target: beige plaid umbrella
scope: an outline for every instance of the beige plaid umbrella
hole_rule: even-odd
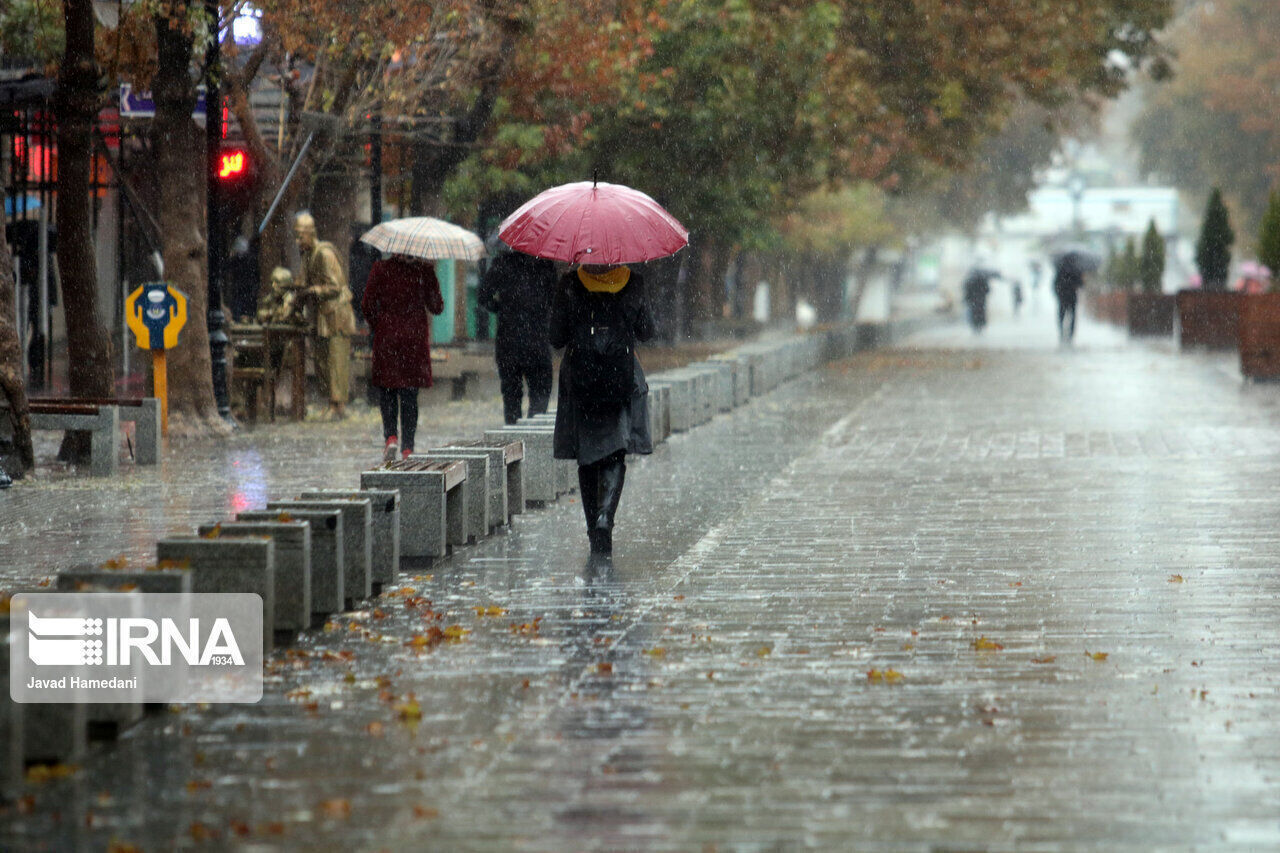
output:
[[[482,240],[475,234],[463,228],[441,220],[429,217],[413,217],[384,222],[375,226],[359,238],[364,242],[386,253],[406,255],[426,259],[452,259],[474,261],[481,259],[486,253]]]

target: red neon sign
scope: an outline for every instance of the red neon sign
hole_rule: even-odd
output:
[[[234,151],[221,154],[220,158],[218,176],[223,179],[241,174],[245,171],[247,164],[246,159],[246,155],[244,151]]]

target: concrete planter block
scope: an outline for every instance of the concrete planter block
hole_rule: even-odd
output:
[[[398,492],[391,490],[373,490],[345,491],[336,489],[305,491],[299,497],[303,500],[368,499],[371,503],[371,573],[373,592],[377,594],[380,588],[394,583],[399,570],[400,552],[400,500]]]
[[[236,521],[254,523],[299,521],[306,522],[310,528],[310,591],[312,624],[323,621],[328,615],[342,611],[344,607],[344,584],[345,566],[343,512],[338,509],[321,510],[297,508],[285,512],[260,510],[239,513]]]
[[[650,385],[660,385],[668,388],[669,400],[670,432],[685,432],[695,424],[694,407],[695,388],[692,379],[675,371],[666,371],[648,380]]]
[[[750,377],[749,363],[746,359],[735,352],[731,352],[712,356],[710,360],[714,362],[720,362],[731,365],[733,372],[733,392],[734,406],[738,407],[744,405],[749,401],[751,394],[749,381]]]
[[[489,493],[490,477],[490,458],[487,453],[479,452],[471,453],[459,450],[430,450],[424,453],[415,453],[410,456],[410,460],[463,461],[467,466],[467,500],[468,512],[466,536],[467,544],[471,544],[487,535],[492,525],[490,518],[492,504]]]
[[[86,754],[88,743],[88,705],[84,703],[19,704],[12,701],[7,685],[0,700],[5,727],[0,745],[6,752],[0,756],[0,786],[16,788],[15,796],[21,795],[25,766],[37,764],[75,763]],[[9,648],[10,618],[20,618],[25,623],[25,616],[14,611],[0,615],[0,634],[3,638],[4,671],[7,679],[10,667]]]
[[[715,410],[721,412],[729,412],[737,405],[735,394],[735,377],[737,370],[737,362],[722,360],[710,360],[703,362],[698,362],[693,366],[713,372],[713,393]]]
[[[572,460],[555,459],[556,492],[557,496],[576,491],[577,485],[576,462]],[[552,434],[554,443],[554,422],[536,418],[528,418],[517,421],[516,427],[528,427],[549,430]]]
[[[343,513],[344,555],[344,600],[352,603],[368,598],[372,593],[371,583],[372,547],[372,508],[370,499],[362,498],[353,500],[307,500],[269,501],[266,508],[270,510],[287,511],[294,509],[340,509]]]
[[[525,503],[524,490],[524,441],[502,442],[473,441],[455,443],[441,449],[456,449],[486,453],[490,460],[489,470],[491,481],[488,493],[494,504],[490,516],[492,525],[509,524],[512,516],[523,512]]]
[[[669,386],[650,384],[648,392],[648,402],[649,424],[651,439],[655,445],[665,440],[669,435],[669,412],[667,405],[669,398]]]
[[[215,535],[219,538],[256,537],[270,537],[274,544],[274,622],[276,630],[291,632],[306,630],[311,624],[311,528],[307,522],[299,520],[291,522],[256,522],[240,521],[200,526],[197,532],[202,537]]]
[[[526,503],[543,504],[554,501],[557,496],[557,471],[553,454],[553,430],[540,427],[528,427],[513,426],[500,429],[487,430],[482,434],[486,443],[503,444],[522,440],[524,444],[523,468],[524,472],[524,499]]]
[[[451,542],[464,542],[466,529],[467,467],[464,462],[402,460],[361,474],[361,489],[399,490],[401,504],[401,563],[412,567],[430,566],[433,560],[447,556]]]
[[[694,378],[698,396],[698,421],[699,425],[710,421],[718,410],[718,404],[716,384],[719,378],[719,372],[713,369],[692,365],[686,368]]]
[[[269,654],[273,645],[273,633],[276,628],[274,605],[274,542],[269,538],[237,539],[209,539],[194,536],[169,538],[156,542],[157,561],[173,561],[190,567],[193,593],[254,593],[262,597],[263,615],[263,652]]]
[[[89,566],[78,566],[58,573],[55,583],[56,590],[65,592],[92,591],[121,592],[135,590],[145,593],[188,593],[192,590],[190,570],[181,568],[146,570],[135,568],[107,569]]]
[[[138,686],[127,694],[133,698],[124,701],[105,703],[99,702],[87,703],[85,712],[87,737],[91,741],[115,740],[124,731],[141,721],[145,712],[142,683],[144,672],[141,662],[135,662],[127,675],[138,680]],[[133,596],[141,595],[141,591],[136,588],[126,590],[118,588],[88,586],[82,583],[75,591],[84,592],[123,593]],[[135,598],[127,614],[136,617],[143,615],[140,599]]]

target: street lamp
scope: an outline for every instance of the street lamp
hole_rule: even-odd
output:
[[[1084,231],[1082,215],[1082,200],[1087,184],[1083,176],[1078,173],[1073,172],[1068,181],[1068,189],[1071,195],[1073,204],[1073,230],[1076,237],[1081,237]]]

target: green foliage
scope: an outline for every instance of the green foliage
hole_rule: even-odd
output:
[[[1157,229],[1153,218],[1144,235],[1138,269],[1138,276],[1143,291],[1147,293],[1159,293],[1162,289],[1162,282],[1165,266],[1165,248],[1164,241]]]
[[[1177,73],[1170,83],[1148,88],[1144,109],[1131,132],[1139,150],[1142,168],[1196,197],[1203,197],[1214,185],[1222,189],[1244,234],[1255,235],[1267,201],[1267,188],[1280,189],[1280,89],[1275,83],[1280,71],[1280,3],[1251,0],[1218,0],[1185,4],[1186,8],[1168,37],[1178,56]]]
[[[1139,281],[1140,265],[1135,238],[1131,235],[1126,238],[1124,249],[1117,259],[1117,268],[1115,276],[1115,283],[1118,289],[1128,292],[1134,291]]]
[[[1280,285],[1280,192],[1271,192],[1269,199],[1269,203],[1261,223],[1258,240],[1258,259],[1272,272],[1272,289]]]
[[[1225,290],[1228,278],[1232,246],[1236,237],[1230,225],[1230,216],[1219,188],[1215,187],[1211,193],[1206,207],[1200,235],[1196,245],[1196,264],[1201,274],[1204,290]]]
[[[889,213],[886,195],[878,186],[864,182],[837,190],[821,190],[806,197],[780,224],[784,247],[792,251],[825,255],[837,254],[851,247],[868,246],[890,242],[900,235],[900,230]]]
[[[33,66],[51,68],[63,51],[62,11],[60,3],[35,0],[6,0],[0,3],[0,53],[7,61],[24,60],[31,62]]]

